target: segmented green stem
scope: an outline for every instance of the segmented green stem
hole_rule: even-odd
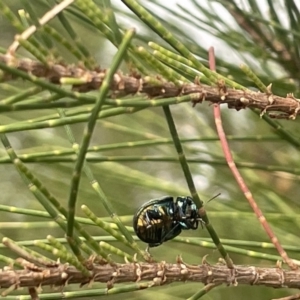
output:
[[[164,106],[163,108],[168,125],[173,141],[175,147],[178,154],[179,160],[190,191],[192,197],[197,207],[202,207],[203,203],[200,198],[196,190],[190,170],[188,165],[187,160],[182,147],[175,125],[169,106]]]
[[[93,173],[86,160],[83,166],[83,169],[89,181],[93,188],[96,192],[106,210],[110,215],[113,220],[117,225],[121,232],[125,237],[128,242],[132,244],[135,250],[140,254],[147,258],[148,258],[147,254],[140,249],[137,244],[133,239],[130,233],[123,224],[116,212],[111,203],[107,198],[99,183],[95,177]],[[75,138],[70,127],[68,124],[65,128],[69,140],[73,147],[73,149],[78,156],[79,151],[78,146],[75,140]],[[89,234],[88,237],[89,239],[97,249],[97,250],[101,251],[102,247],[95,243],[95,242]],[[60,112],[61,116],[64,117],[64,113],[61,109]],[[85,237],[87,234],[85,231]]]
[[[114,75],[123,59],[126,51],[134,34],[134,30],[129,30],[125,35],[119,49],[112,62],[111,67],[107,72],[104,79],[100,89],[96,102],[89,119],[85,130],[84,136],[81,142],[79,149],[78,157],[74,168],[73,175],[71,182],[69,197],[68,210],[67,236],[71,238],[73,235],[74,225],[75,211],[75,207],[77,198],[78,188],[81,176],[81,172],[85,159],[87,151],[92,135],[97,119],[99,112],[100,112],[106,96],[109,90],[109,85],[112,80]]]

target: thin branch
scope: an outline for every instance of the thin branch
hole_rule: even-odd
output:
[[[241,284],[250,285],[259,285],[276,288],[300,288],[300,270],[284,270],[280,268],[261,268],[253,266],[246,266],[234,265],[235,271],[233,279],[232,270],[223,264],[211,265],[204,261],[201,265],[187,265],[179,258],[178,263],[174,264],[164,262],[154,263],[146,263],[138,262],[122,264],[97,264],[92,261],[87,261],[87,267],[90,271],[91,277],[86,277],[74,267],[67,264],[58,264],[53,267],[44,268],[35,266],[30,264],[22,264],[27,266],[22,270],[16,270],[7,268],[0,273],[0,288],[5,290],[1,294],[6,294],[15,288],[28,287],[51,286],[62,286],[73,284],[78,284],[83,285],[95,282],[109,283],[109,288],[118,283],[133,282],[137,282],[143,280],[152,281],[152,286],[159,285],[169,284],[175,281],[179,282],[186,281],[202,283],[206,285],[212,283],[216,285],[225,284],[229,286]]]
[[[39,23],[41,26],[45,24],[55,17],[58,14],[75,1],[73,0],[65,0],[55,6],[42,17],[39,21]],[[16,39],[8,49],[7,52],[8,54],[13,55],[16,51],[19,46],[20,45],[19,40],[27,40],[37,29],[38,28],[34,25],[33,25],[28,28],[20,35],[17,36]]]
[[[233,266],[233,262],[223,245],[219,239],[218,235],[217,237],[216,235],[217,241],[216,239],[215,243],[221,254],[223,254],[227,267],[231,269],[233,274],[235,271]],[[211,70],[215,71],[215,62],[214,55],[212,55],[213,51],[213,48],[210,48],[209,51],[209,66]],[[205,224],[207,228],[208,225],[209,224]],[[201,209],[204,210],[204,208]],[[205,218],[204,221],[206,221]],[[213,234],[212,237],[213,239]]]
[[[288,264],[291,269],[297,269],[298,267],[289,257],[281,245],[278,239],[274,233],[256,202],[252,194],[248,188],[233,159],[226,137],[222,124],[220,105],[216,104],[214,106],[214,114],[215,122],[217,130],[225,157],[229,167],[237,182],[240,188],[243,193],[264,229],[267,234],[285,263]],[[209,52],[209,63],[212,70],[215,70],[215,62],[214,49],[210,47]]]
[[[194,104],[206,101],[221,104],[227,104],[229,108],[238,110],[248,108],[256,108],[260,110],[262,115],[266,114],[274,118],[295,119],[300,112],[300,101],[290,93],[283,97],[273,94],[270,87],[267,93],[255,92],[247,89],[239,90],[226,87],[224,83],[220,81],[217,86],[211,86],[203,84],[199,82],[193,83],[182,83],[180,86],[157,77],[146,77],[142,78],[138,75],[125,75],[118,71],[114,76],[110,86],[111,97],[142,93],[146,94],[150,98],[158,97],[163,98],[167,98],[191,94],[200,94],[193,101]],[[76,78],[79,83],[72,85],[73,90],[81,92],[81,93],[99,89],[102,84],[107,70],[87,70],[83,68],[74,66],[66,66],[59,64],[54,64],[49,67],[47,67],[41,63],[27,59],[18,59],[9,55],[0,55],[0,68],[5,72],[2,76],[2,80],[7,81],[17,77],[34,82],[36,77],[41,77],[55,84],[62,84],[65,78]]]

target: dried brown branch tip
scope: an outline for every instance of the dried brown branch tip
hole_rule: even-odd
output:
[[[208,101],[212,103],[227,104],[228,108],[232,108],[238,110],[248,108],[260,109],[262,115],[266,114],[272,118],[289,119],[295,119],[299,113],[300,107],[299,101],[291,92],[284,97],[273,94],[269,85],[266,93],[258,92],[246,89],[240,90],[226,87],[224,82],[220,80],[216,87],[202,84],[197,80],[193,83],[183,83],[179,85],[164,80],[160,77],[142,77],[136,74],[125,75],[118,71],[114,76],[110,86],[110,96],[112,97],[139,94],[144,94],[149,98],[165,98],[176,97],[190,94],[193,104],[200,103],[204,101]],[[18,59],[10,55],[0,55],[0,63],[39,78],[43,78],[48,81],[55,84],[62,84],[65,78],[73,78],[80,79],[80,83],[72,86],[72,90],[84,93],[93,90],[97,90],[102,84],[106,71],[105,69],[88,70],[82,67],[72,65],[68,66],[62,64],[50,63],[47,66],[39,62],[27,59]],[[2,81],[12,80],[21,75],[6,70],[2,76]]]
[[[157,263],[135,262],[122,264],[116,263],[100,263],[93,259],[88,260],[85,265],[90,274],[88,277],[84,275],[74,267],[68,264],[58,263],[48,263],[44,265],[30,262],[20,257],[16,262],[19,266],[22,265],[23,269],[16,269],[12,266],[0,270],[0,287],[2,291],[1,295],[6,296],[14,290],[20,288],[34,288],[40,293],[44,285],[61,287],[62,291],[66,285],[73,284],[87,285],[89,287],[95,282],[105,283],[107,289],[111,289],[118,283],[147,281],[146,285],[141,282],[142,288],[166,284],[176,281],[190,281],[203,283],[205,285],[213,284],[214,285],[226,284],[228,286],[237,286],[238,284],[255,285],[261,285],[276,288],[300,288],[300,270],[283,270],[279,266],[272,268],[260,268],[252,266],[243,266],[235,265],[234,269],[230,269],[223,263],[219,263],[215,265],[211,265],[204,259],[201,265],[189,265],[183,262],[181,258],[174,264],[163,262]]]

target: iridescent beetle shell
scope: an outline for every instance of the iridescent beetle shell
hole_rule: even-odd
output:
[[[162,243],[172,239],[180,234],[182,230],[197,229],[199,222],[201,219],[198,213],[198,209],[191,197],[187,196],[186,197],[182,196],[177,197],[175,201],[172,196],[167,196],[160,198],[151,200],[142,205],[135,214],[133,218],[133,227],[139,239],[146,243],[148,243],[149,247],[155,247],[161,245]]]

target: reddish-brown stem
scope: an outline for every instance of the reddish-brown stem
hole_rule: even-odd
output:
[[[226,250],[219,239],[218,237],[217,239],[217,243],[214,241],[218,249],[225,259],[227,267],[232,270],[233,275],[235,271],[234,268],[233,263]],[[215,68],[215,66],[214,55],[211,55],[213,48],[210,48],[209,51],[209,60],[210,68],[214,70]],[[204,207],[203,207],[198,211],[204,211],[205,213]],[[208,224],[206,224],[206,227],[208,227]],[[214,197],[211,199],[212,200]],[[201,217],[201,214],[200,215]]]
[[[224,130],[223,129],[221,117],[221,113],[219,104],[214,104],[214,114],[215,122],[218,134],[222,147],[226,161],[238,184],[263,227],[268,236],[282,258],[285,263],[292,269],[294,270],[298,268],[294,263],[289,257],[281,245],[268,223],[262,212],[259,208],[245,182],[237,168],[230,151],[229,147]],[[214,49],[211,47],[209,50],[209,64],[211,70],[215,70],[215,62]]]

